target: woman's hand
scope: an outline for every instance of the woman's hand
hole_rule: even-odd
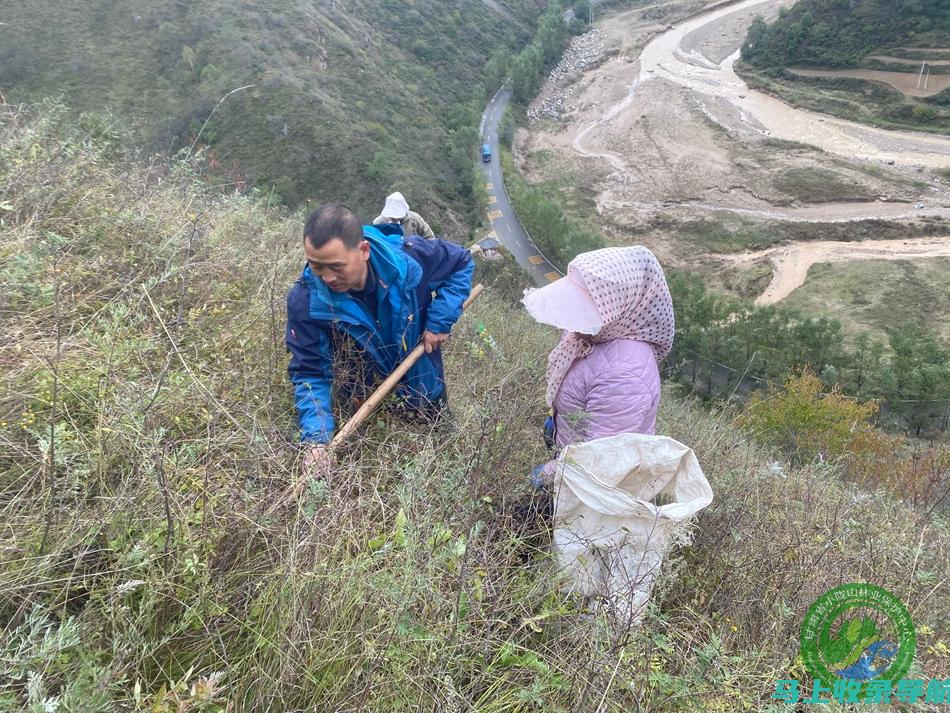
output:
[[[543,424],[543,433],[545,445],[550,449],[554,449],[556,445],[556,428],[553,415],[548,415]]]

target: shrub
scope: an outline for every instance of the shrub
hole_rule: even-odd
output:
[[[739,423],[750,430],[759,441],[780,447],[802,464],[817,461],[839,465],[847,476],[867,488],[884,487],[915,505],[930,511],[941,506],[950,493],[950,450],[938,444],[927,445],[880,431],[871,422],[878,409],[873,402],[862,403],[844,396],[836,389],[824,394],[821,380],[807,370],[789,378],[783,388],[772,387],[765,393],[756,391],[739,417]]]
[[[922,104],[914,104],[912,111],[913,118],[922,122],[930,122],[936,119],[939,113],[935,107]]]
[[[791,453],[799,463],[807,463],[814,459],[835,462],[851,453],[859,434],[870,429],[869,419],[876,413],[877,407],[872,403],[861,403],[843,396],[837,388],[826,394],[822,393],[824,387],[820,379],[808,370],[788,378],[783,389],[772,388],[766,393],[756,392],[750,400],[740,421],[763,441],[779,446]]]

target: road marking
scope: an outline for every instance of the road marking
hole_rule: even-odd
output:
[[[545,274],[545,278],[546,277],[550,283],[556,281],[561,277],[559,273],[554,271],[552,271]]]
[[[539,265],[544,262],[544,258],[539,255],[531,255],[528,259],[531,264],[535,265]]]
[[[488,198],[488,202],[491,206],[498,202],[497,201],[497,197],[494,195],[490,195]]]
[[[499,210],[495,210],[488,213],[488,217],[491,222],[503,216],[503,212]]]
[[[513,232],[510,224],[506,224],[505,226],[508,232],[511,233]]]

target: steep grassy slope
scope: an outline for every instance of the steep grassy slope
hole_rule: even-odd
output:
[[[245,0],[150,3],[143,0],[64,3],[41,0],[28,3],[5,3],[0,28],[0,89],[11,103],[61,95],[76,111],[111,111],[136,123],[146,145],[162,152],[189,145],[217,102],[232,89],[252,85],[225,100],[199,138],[211,145],[219,173],[231,180],[255,182],[292,205],[308,201],[345,200],[367,213],[380,207],[382,197],[397,186],[438,224],[443,207],[466,208],[479,107],[472,114],[465,105],[481,86],[484,66],[493,50],[518,47],[529,38],[538,6],[529,0],[420,0],[410,3],[381,0],[344,1],[280,0],[263,5]]]
[[[247,197],[221,197],[197,179],[195,162],[127,166],[121,145],[76,128],[62,111],[34,117],[4,113],[0,138],[0,582],[0,710],[168,713],[286,711],[713,711],[766,710],[777,678],[803,678],[797,635],[804,610],[820,592],[843,581],[867,580],[891,588],[913,611],[919,639],[914,679],[947,674],[947,555],[950,542],[945,523],[904,505],[888,493],[844,483],[836,466],[821,462],[793,469],[733,426],[730,413],[710,413],[667,390],[658,429],[694,447],[718,497],[674,553],[642,627],[612,631],[574,600],[556,594],[544,537],[524,536],[514,507],[526,495],[526,473],[546,455],[537,429],[542,417],[542,363],[555,335],[533,324],[515,304],[519,275],[506,266],[491,268],[498,283],[459,324],[446,353],[458,432],[438,434],[380,414],[348,448],[328,482],[312,484],[297,510],[267,516],[266,509],[298,470],[282,331],[285,290],[300,269],[300,222]]]

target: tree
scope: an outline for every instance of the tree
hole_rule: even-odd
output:
[[[542,62],[542,53],[537,44],[531,44],[517,55],[512,64],[512,84],[515,101],[527,102],[532,98],[538,86]]]
[[[182,61],[188,65],[192,73],[196,74],[196,68],[195,66],[197,57],[195,51],[188,45],[183,45],[181,52]]]
[[[747,34],[746,39],[741,49],[741,60],[762,66],[762,56],[765,50],[769,32],[768,25],[761,16],[756,16],[753,21]]]
[[[494,93],[502,83],[509,73],[512,61],[510,53],[502,48],[498,48],[491,56],[486,64],[483,74],[483,83],[486,93],[490,95]]]
[[[560,3],[551,3],[542,17],[537,34],[537,41],[541,48],[542,54],[542,67],[551,67],[560,57],[567,43],[568,31],[563,19]]]
[[[365,165],[364,172],[367,177],[375,181],[378,185],[382,186],[387,182],[386,179],[389,169],[390,161],[388,155],[385,150],[377,150],[373,155],[369,162]]]
[[[580,0],[574,3],[573,8],[574,16],[586,24],[590,18],[591,4],[588,0]]]
[[[935,107],[922,104],[914,104],[912,111],[913,118],[921,122],[928,123],[937,118],[939,112]]]
[[[889,397],[895,401],[895,410],[904,416],[910,428],[918,434],[930,419],[930,407],[942,399],[950,398],[950,354],[940,346],[935,336],[916,325],[909,325],[890,333],[890,345],[893,353],[888,366]]]
[[[863,394],[870,380],[881,377],[881,363],[883,352],[883,345],[866,333],[862,333],[855,339],[854,348],[847,356],[846,383],[850,391],[858,395]]]
[[[797,64],[851,65],[877,49],[913,41],[913,35],[950,24],[950,4],[940,0],[904,0],[897,9],[893,0],[800,0],[794,6],[782,9],[774,22],[769,25],[757,18],[752,24],[742,50],[742,59],[764,69]]]

